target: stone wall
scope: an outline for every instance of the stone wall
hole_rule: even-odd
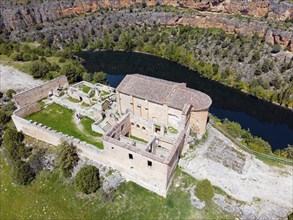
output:
[[[206,127],[208,115],[208,109],[204,111],[195,111],[191,112],[190,123],[190,127],[193,132],[197,134],[198,138],[201,138],[205,132],[206,131]]]
[[[61,76],[57,78],[49,81],[41,85],[26,91],[17,94],[13,96],[14,99],[17,106],[18,107],[22,107],[28,104],[31,104],[43,99],[47,97],[51,94],[55,94],[59,93],[57,89],[62,89],[67,88],[69,84],[68,83],[66,76]]]
[[[104,151],[92,145],[75,138],[56,131],[39,123],[30,121],[22,118],[40,109],[40,105],[37,103],[33,103],[15,111],[12,118],[18,131],[21,131],[25,134],[51,144],[55,146],[59,145],[62,141],[66,141],[75,145],[79,150],[79,155],[89,158],[89,159],[121,171],[126,178],[162,196],[166,196],[169,185],[167,181],[170,177],[168,175],[170,169],[168,164],[147,157],[139,152],[135,152],[123,147],[119,141],[113,142],[104,141]],[[115,137],[126,134],[130,128],[130,120],[126,117],[116,125],[115,131],[112,135]],[[129,160],[129,154],[133,154],[133,159]],[[148,161],[151,161],[152,166],[148,166]]]
[[[41,107],[39,103],[38,102],[34,102],[36,103],[29,104],[19,109],[17,109],[14,113],[14,115],[21,117],[24,117],[40,110],[41,110]]]
[[[159,144],[170,149],[170,155],[164,159],[159,157],[139,148],[139,147],[132,146],[120,141],[119,138],[121,135],[125,135],[131,131],[133,126],[131,123],[130,115],[128,112],[124,118],[117,123],[117,125],[104,135],[103,140],[106,153],[111,162],[112,166],[125,174],[129,179],[146,188],[162,196],[166,197],[176,165],[184,143],[185,133],[184,135],[185,129],[179,136],[179,140],[175,143],[165,143],[159,139]],[[154,138],[147,138],[149,142],[146,147],[154,141]]]
[[[118,98],[119,102],[118,103],[120,112],[124,113],[129,108],[133,114],[157,122],[163,123],[164,125],[173,127],[178,130],[183,129],[190,126],[193,132],[197,134],[198,138],[201,138],[204,133],[205,133],[208,115],[208,109],[203,111],[192,111],[188,110],[188,115],[183,115],[182,111],[177,109],[171,108],[166,105],[162,105],[145,100],[140,99],[132,96],[120,93],[117,93]],[[136,130],[138,129],[134,129],[134,133],[137,133]],[[143,133],[139,132],[140,133],[143,135]]]
[[[29,113],[29,106],[25,106],[26,110],[22,109],[16,110],[12,116],[13,121],[18,131],[22,131],[25,134],[35,138],[51,144],[57,147],[62,141],[66,141],[75,145],[79,150],[80,155],[84,156],[90,159],[108,166],[108,159],[104,156],[105,152],[95,146],[82,141],[78,139],[54,130],[49,127],[43,125],[39,123],[30,121],[23,118],[19,116],[24,112]]]

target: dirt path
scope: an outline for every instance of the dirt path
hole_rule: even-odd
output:
[[[9,66],[5,66],[0,64],[0,91],[3,92],[7,91],[9,89],[13,89],[17,91],[18,92],[26,90],[34,87],[43,83],[43,81],[41,80],[36,80],[32,78],[33,77],[14,68]]]
[[[74,113],[73,118],[74,119],[72,119],[77,129],[81,131],[83,134],[89,138],[94,139],[98,141],[101,141],[101,138],[99,137],[95,137],[88,134],[84,129],[82,124],[81,124],[79,119],[77,119],[77,118]]]
[[[235,198],[257,207],[258,211],[266,209],[277,212],[282,210],[286,212],[292,212],[293,208],[293,168],[290,166],[283,166],[279,167],[275,166],[270,166],[257,159],[253,156],[243,151],[236,146],[226,137],[214,128],[210,126],[208,139],[202,144],[193,149],[188,151],[186,155],[180,160],[179,164],[182,169],[197,179],[208,179],[215,185],[219,187]],[[243,165],[240,172],[227,166],[228,161],[234,161],[236,165],[242,164]],[[236,151],[241,152],[245,159],[244,160],[245,164],[242,163],[243,160],[236,156],[232,157],[232,156]],[[220,139],[221,143],[214,141]],[[222,149],[231,149],[226,151]],[[213,152],[211,155],[211,148]],[[257,205],[255,201],[258,201]]]

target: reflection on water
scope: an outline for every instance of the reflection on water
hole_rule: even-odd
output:
[[[181,82],[186,82],[188,87],[196,89],[204,92],[211,96],[213,103],[210,109],[210,112],[220,118],[227,118],[232,121],[236,121],[240,123],[243,128],[249,128],[253,134],[261,137],[272,145],[273,149],[284,148],[289,144],[293,144],[293,112],[244,94],[236,90],[222,85],[216,82],[203,78],[196,72],[191,71],[184,67],[173,62],[153,56],[144,54],[121,52],[84,52],[77,54],[85,60],[85,66],[90,72],[103,71],[107,73],[108,81],[111,86],[116,87],[126,74],[138,73],[172,81]]]

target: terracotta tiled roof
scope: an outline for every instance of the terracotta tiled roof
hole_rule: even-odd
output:
[[[160,104],[165,104],[170,107],[182,110],[185,104],[189,104],[192,105],[192,110],[199,110],[208,109],[212,103],[211,98],[206,94],[199,91],[187,88],[185,83],[178,83],[155,78],[142,75],[138,74],[133,74],[129,75],[126,75],[122,81],[117,88],[116,91],[153,102]]]

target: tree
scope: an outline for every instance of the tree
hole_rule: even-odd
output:
[[[274,66],[273,62],[271,60],[267,59],[265,59],[261,68],[264,73],[266,73],[271,70],[273,70]]]
[[[288,216],[288,220],[293,220],[293,212],[289,215]]]
[[[1,109],[0,110],[0,124],[3,125],[7,123],[10,119],[10,118],[6,113],[6,112]]]
[[[75,146],[71,143],[63,142],[60,146],[61,150],[58,156],[58,167],[60,168],[62,173],[66,178],[70,177],[74,168],[78,162],[79,161],[79,157],[78,155],[76,146]]]
[[[214,193],[213,186],[212,186],[210,181],[206,179],[199,181],[197,185],[196,186],[195,191],[195,195],[202,201],[208,202],[212,201],[213,196],[214,198]]]
[[[72,63],[68,63],[63,66],[60,71],[61,75],[66,75],[69,82],[70,83],[72,83],[77,82],[82,80],[82,76],[84,72],[86,72],[85,68],[79,63],[77,62],[70,62]]]
[[[24,138],[23,134],[19,132],[16,131],[18,130],[11,128],[7,128],[5,131],[3,138],[3,145],[5,149],[5,151],[8,157],[13,163],[17,161],[22,158],[27,158],[29,154],[28,148],[26,148],[24,144],[22,142]]]
[[[97,168],[93,166],[87,165],[83,167],[82,167],[75,177],[75,184],[78,189],[82,192],[88,194],[93,193],[99,188],[100,182],[99,172],[98,168]]]
[[[123,33],[121,37],[121,44],[123,49],[127,51],[131,51],[132,50],[134,46],[133,41],[129,34],[127,33]]]
[[[93,76],[93,82],[95,83],[99,83],[106,84],[107,82],[106,73],[102,72],[95,72]]]
[[[30,183],[34,178],[35,177],[35,173],[32,168],[31,168],[27,162],[21,161],[19,160],[14,164],[13,169],[13,175],[16,182],[17,183],[22,185],[26,185]]]
[[[84,81],[91,82],[93,79],[92,75],[90,74],[92,73],[85,72],[82,77]]]
[[[36,60],[38,61],[34,61],[31,66],[30,71],[33,77],[36,78],[45,78],[49,72],[50,70],[51,64],[46,61],[42,61]]]
[[[104,33],[103,40],[103,45],[104,49],[108,50],[112,50],[113,48],[113,43],[112,39],[110,35],[106,33],[105,35]]]

